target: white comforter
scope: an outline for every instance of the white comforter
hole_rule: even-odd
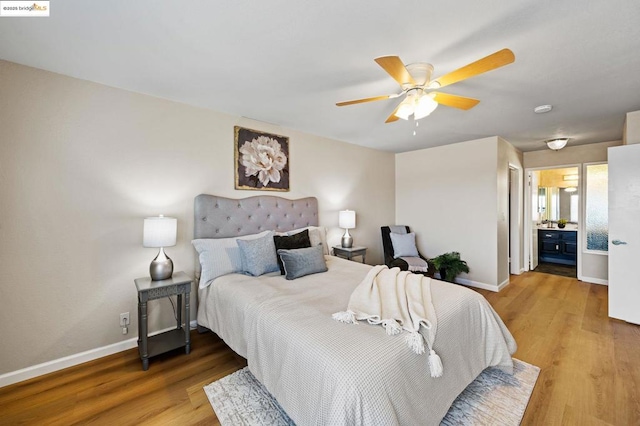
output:
[[[434,348],[442,357],[445,374],[439,378],[431,378],[427,358],[416,354],[398,340],[403,336],[388,336],[383,328],[364,324],[356,326],[343,324],[333,320],[331,314],[347,305],[352,291],[362,280],[371,267],[327,255],[328,272],[288,281],[278,274],[256,277],[233,274],[218,278],[208,287],[199,291],[198,323],[213,330],[236,352],[247,359],[250,370],[266,387],[298,425],[435,425],[439,423],[458,394],[488,366],[496,366],[510,372],[512,368],[511,354],[516,350],[515,341],[496,313],[481,295],[463,287],[434,280],[432,284],[432,297],[438,319],[438,333]]]

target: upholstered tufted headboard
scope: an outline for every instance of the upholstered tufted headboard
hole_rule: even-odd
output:
[[[309,197],[295,200],[291,200],[275,196],[255,196],[242,199],[234,199],[205,194],[201,194],[195,197],[194,214],[194,238],[226,238],[254,234],[266,230],[272,230],[284,232],[308,226],[318,226],[318,206],[316,197]]]

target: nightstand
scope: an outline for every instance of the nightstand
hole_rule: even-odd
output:
[[[148,370],[149,364],[149,358],[185,346],[185,353],[190,354],[190,298],[191,286],[193,279],[183,272],[176,272],[171,278],[160,281],[152,281],[150,277],[134,279],[138,294],[138,344],[143,370]],[[147,319],[147,301],[171,296],[177,295],[177,328],[172,330],[149,337]],[[183,294],[184,298],[185,324],[183,328],[182,323]]]
[[[333,246],[334,255],[340,257],[350,260],[352,260],[353,257],[360,256],[362,257],[362,263],[365,263],[365,259],[367,247],[356,246],[349,248],[344,248],[340,246]]]

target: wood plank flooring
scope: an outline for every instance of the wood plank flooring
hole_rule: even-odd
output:
[[[90,424],[115,426],[126,425],[219,425],[202,387],[245,366],[247,362],[228,348],[225,343],[212,333],[202,334],[192,331],[191,353],[187,355],[180,349],[152,358],[148,372],[142,371],[137,349],[129,350],[31,380],[0,388],[0,425],[78,425]]]
[[[584,283],[572,278],[532,272],[512,277],[510,285],[499,293],[479,290],[489,301],[502,318],[519,345],[515,357],[540,367],[541,372],[523,420],[522,425],[640,425],[640,326],[608,318],[607,286]]]
[[[575,279],[533,272],[512,277],[510,285],[499,293],[481,291],[504,320],[518,342],[517,358],[539,366],[542,370],[523,420],[523,425],[640,425],[640,327],[607,318],[607,287],[579,282]],[[98,424],[113,425],[219,425],[202,389],[205,385],[245,366],[245,360],[235,354],[213,334],[200,335],[192,331],[192,352],[188,356],[179,350],[152,359],[148,372],[142,372],[136,349],[131,350],[0,389],[0,425]]]

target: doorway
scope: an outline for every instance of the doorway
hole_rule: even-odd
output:
[[[528,261],[529,269],[538,272],[577,278],[578,274],[580,230],[580,167],[576,165],[566,167],[528,170],[529,190],[526,228],[529,237],[528,252]]]
[[[508,221],[509,225],[508,232],[508,243],[509,273],[513,275],[518,275],[525,271],[523,264],[522,249],[522,201],[522,170],[510,164],[509,169],[508,194]]]

